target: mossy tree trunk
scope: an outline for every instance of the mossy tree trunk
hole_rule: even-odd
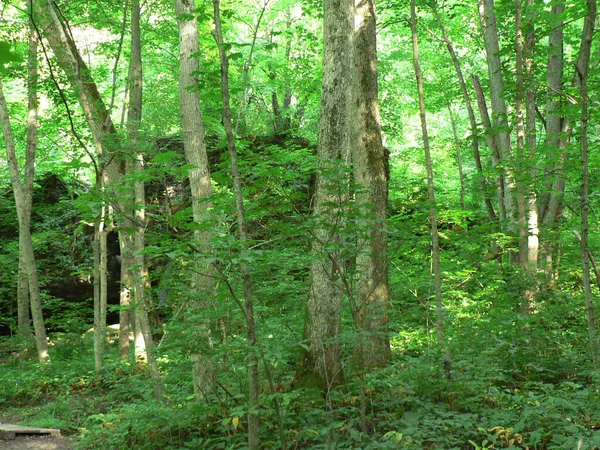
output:
[[[317,153],[318,165],[315,187],[313,216],[314,224],[312,231],[309,297],[305,322],[306,347],[302,350],[299,366],[296,374],[295,385],[300,386],[311,384],[326,390],[343,382],[344,377],[340,353],[341,314],[344,290],[344,281],[349,281],[344,269],[341,234],[345,223],[349,186],[351,118],[351,95],[353,66],[354,0],[325,0],[324,5],[324,42],[322,90]]]
[[[378,95],[376,31],[374,0],[355,0],[354,62],[353,99],[352,109],[354,126],[351,147],[354,179],[357,189],[355,195],[356,209],[359,215],[357,233],[355,317],[359,335],[354,355],[360,368],[367,369],[386,366],[392,359],[387,327],[389,298],[387,229],[387,210],[388,186],[386,156],[383,148]]]

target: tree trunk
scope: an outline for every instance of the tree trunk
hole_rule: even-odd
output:
[[[492,168],[498,171],[498,166],[500,162],[500,153],[498,148],[496,136],[492,132],[492,127],[485,98],[481,84],[477,76],[473,74],[471,77],[474,88],[479,111],[489,149],[492,162]],[[500,222],[503,223],[506,219],[506,215],[504,199],[504,181],[501,173],[497,173],[495,178],[498,206],[498,214]]]
[[[214,282],[212,265],[206,263],[199,259],[210,255],[212,251],[211,246],[212,233],[206,225],[211,219],[210,215],[212,188],[205,143],[204,127],[201,114],[198,86],[199,60],[197,56],[199,49],[198,24],[194,14],[195,5],[193,0],[174,0],[178,26],[180,43],[179,96],[184,148],[187,163],[193,167],[189,169],[188,176],[190,181],[194,222],[198,224],[198,228],[194,231],[194,237],[200,252],[196,257],[194,273],[192,280],[192,288],[197,299],[204,299],[192,303],[191,320],[190,324],[195,330],[192,352],[194,390],[197,397],[206,396],[212,382],[212,372],[211,363],[205,354],[210,347],[209,326],[204,319],[197,319],[202,310],[209,307],[214,296]]]
[[[548,207],[544,210],[543,223],[547,228],[551,228],[556,220],[562,213],[564,198],[566,171],[566,165],[568,157],[567,148],[569,144],[574,124],[576,117],[567,114],[562,119],[558,147],[561,153],[561,156],[558,163],[554,168],[555,180],[552,186],[550,198],[548,202]],[[588,11],[583,26],[581,42],[572,85],[577,88],[581,88],[581,73],[589,68],[593,32],[595,27],[596,3],[589,0],[587,1]],[[592,10],[594,16],[589,16]],[[559,63],[556,61],[557,69]],[[553,88],[557,87],[553,84]]]
[[[316,176],[313,213],[314,225],[312,232],[309,296],[304,331],[307,347],[302,350],[294,384],[300,387],[315,387],[327,391],[344,381],[339,342],[344,278],[340,233],[345,219],[349,171],[351,122],[350,111],[350,93],[352,88],[354,17],[354,0],[325,0],[324,5],[324,45],[322,89],[317,153],[318,161],[318,171]]]
[[[489,220],[494,223],[496,216],[491,199],[488,194],[487,189],[487,180],[483,173],[483,168],[479,148],[479,141],[477,123],[470,96],[468,92],[462,69],[457,55],[451,42],[438,12],[435,0],[432,4],[433,11],[437,22],[442,32],[444,42],[452,60],[457,76],[461,90],[462,95],[466,106],[469,118],[471,134],[471,141],[476,169],[480,179],[479,183]]]
[[[30,303],[28,277],[23,258],[23,248],[21,242],[19,242],[19,269],[18,276],[17,299],[17,329],[20,336],[26,337],[31,336]]]
[[[510,133],[501,64],[499,54],[498,32],[495,13],[494,0],[478,0],[480,17],[486,53],[490,86],[490,92],[493,128],[501,162],[505,167],[503,172],[504,206],[508,228],[513,230],[516,218],[513,197],[515,188],[513,176],[509,167],[509,162],[511,151]]]
[[[213,0],[215,28],[213,35],[218,46],[221,66],[221,90],[223,106],[223,123],[225,129],[230,160],[234,193],[236,201],[236,209],[238,225],[238,236],[240,243],[240,252],[242,256],[248,252],[247,242],[246,217],[233,125],[230,102],[229,85],[229,61],[225,51],[220,18],[220,0]],[[240,269],[243,283],[244,301],[244,309],[248,346],[248,374],[249,392],[248,435],[248,449],[255,450],[259,449],[259,421],[256,411],[258,407],[259,385],[258,363],[256,330],[253,301],[253,291],[249,265],[244,258],[240,258]]]
[[[157,400],[162,400],[162,390],[161,379],[155,355],[155,348],[148,316],[147,286],[149,286],[148,274],[144,256],[145,246],[144,237],[146,225],[145,208],[145,191],[144,182],[141,178],[144,164],[143,152],[139,148],[139,132],[142,116],[142,92],[143,94],[140,19],[140,0],[132,0],[131,27],[131,50],[129,72],[130,97],[127,121],[127,137],[133,151],[134,159],[131,165],[136,180],[134,184],[135,196],[133,251],[132,259],[134,263],[135,271],[133,277],[136,306],[135,310],[136,332],[136,356],[140,355],[147,362],[150,375],[154,382],[154,393]]]
[[[535,184],[536,174],[535,160],[536,146],[536,94],[533,65],[535,30],[532,18],[534,4],[532,0],[526,0],[526,11],[523,11],[522,0],[517,0],[516,7],[516,80],[517,156],[518,164],[521,169],[516,180],[517,192],[519,243],[519,258],[523,274],[523,285],[521,311],[523,315],[527,315],[534,304],[536,292],[536,280],[538,249],[538,221]],[[523,26],[523,16],[527,20]]]
[[[102,177],[102,185],[105,191],[105,198],[110,200],[113,195],[120,199],[114,205],[116,211],[123,213],[122,222],[126,222],[125,218],[131,198],[125,200],[123,195],[114,192],[122,181],[124,168],[124,161],[120,148],[113,122],[86,65],[76,47],[68,28],[61,20],[62,15],[58,12],[56,4],[51,0],[39,0],[38,7],[41,19],[37,29],[44,30],[44,36],[48,41],[60,66],[65,73],[84,113],[94,141],[97,159],[97,176]],[[121,358],[127,358],[129,353],[129,329],[130,319],[128,286],[131,285],[127,268],[132,265],[128,254],[131,248],[129,235],[126,230],[128,224],[119,223],[118,231],[121,250],[122,273],[120,297],[121,301],[119,346]]]
[[[551,161],[559,154],[560,135],[562,118],[561,109],[561,102],[563,67],[563,52],[564,30],[562,15],[564,11],[564,3],[560,0],[553,4],[551,11],[553,18],[550,22],[551,28],[548,45],[548,58],[546,74],[546,135],[545,139],[547,156]],[[552,196],[553,178],[552,174],[556,165],[552,163],[545,169],[545,188],[540,200],[540,218],[544,218]]]
[[[27,275],[27,281],[37,349],[40,362],[49,361],[48,345],[42,311],[39,283],[30,228],[35,158],[37,139],[37,65],[37,35],[32,22],[30,22],[27,89],[28,87],[28,110],[25,173],[22,181],[19,171],[14,140],[10,123],[7,106],[0,79],[0,118],[6,146],[7,159],[15,200],[19,225],[19,247],[24,269]],[[33,8],[29,5],[29,12],[33,15]],[[20,306],[24,310],[24,305]]]
[[[458,168],[459,179],[460,185],[460,205],[462,210],[466,210],[465,201],[465,177],[463,169],[462,157],[461,152],[461,143],[458,135],[456,119],[453,113],[451,104],[448,104],[448,110],[451,122],[453,135],[455,143],[456,153],[456,160]],[[474,139],[477,139],[475,135]]]
[[[597,368],[600,364],[600,349],[597,337],[592,294],[590,279],[589,254],[588,241],[589,243],[589,225],[588,221],[589,209],[589,188],[588,145],[587,134],[589,114],[588,111],[588,86],[589,58],[587,64],[583,64],[577,67],[579,79],[581,112],[581,119],[580,140],[582,175],[581,196],[581,253],[583,272],[583,285],[585,296],[587,316],[587,321],[590,344],[590,349],[593,362]],[[593,31],[596,19],[596,0],[587,0],[588,13],[585,18],[586,26],[589,22],[590,32],[590,38]]]
[[[384,149],[382,142],[378,94],[377,69],[376,26],[373,0],[355,0],[354,62],[353,111],[356,111],[354,133],[351,146],[354,178],[357,188],[355,196],[356,208],[359,214],[356,265],[357,272],[356,319],[359,334],[355,354],[359,367],[366,370],[388,365],[391,359],[391,352],[388,334],[388,313],[389,297],[387,231],[387,212],[388,184]]]
[[[437,338],[442,358],[444,370],[448,379],[451,379],[451,358],[450,353],[445,342],[444,329],[444,312],[442,295],[441,259],[439,241],[434,183],[434,176],[431,158],[427,125],[422,72],[419,64],[418,53],[418,44],[416,12],[415,0],[411,0],[411,17],[410,24],[412,33],[413,51],[413,61],[418,90],[420,118],[421,124],[426,164],[428,187],[428,198],[430,209],[430,214],[429,218],[431,226],[432,248],[432,261],[436,309],[436,326]]]
[[[103,353],[105,345],[106,331],[107,301],[107,229],[106,224],[107,216],[106,212],[107,208],[104,203],[101,208],[101,212],[94,225],[94,343],[95,369],[97,373],[101,371],[103,360]],[[100,197],[102,198],[101,176],[97,176],[96,184]]]

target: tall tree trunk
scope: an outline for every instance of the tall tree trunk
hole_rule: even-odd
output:
[[[491,100],[493,129],[495,134],[501,162],[505,165],[503,177],[504,197],[504,207],[506,214],[507,226],[513,230],[516,218],[515,212],[514,197],[515,183],[509,165],[509,161],[511,153],[510,131],[508,121],[508,116],[504,88],[504,84],[499,53],[498,32],[495,13],[494,0],[478,0],[480,18],[485,46],[490,86],[490,96]]]
[[[479,141],[477,123],[470,96],[468,92],[462,69],[457,55],[451,42],[437,8],[435,0],[432,4],[434,14],[439,27],[442,32],[444,42],[451,58],[456,72],[464,102],[468,112],[471,134],[471,141],[476,169],[480,178],[479,183],[481,192],[489,219],[492,222],[496,220],[496,216],[491,199],[488,194],[486,177],[483,172],[483,168],[479,148]]]
[[[552,186],[550,198],[542,220],[545,227],[549,228],[553,226],[556,219],[562,214],[562,210],[564,206],[564,197],[566,174],[566,164],[568,156],[567,148],[570,142],[572,131],[577,117],[567,114],[562,117],[558,146],[561,156],[554,170],[556,178]],[[581,88],[581,75],[585,68],[589,68],[593,31],[595,26],[596,5],[595,1],[587,0],[588,13],[585,18],[579,52],[576,64],[576,68],[572,84],[575,88]]]
[[[597,336],[593,301],[590,280],[590,270],[588,257],[589,251],[588,245],[589,241],[589,225],[588,221],[589,207],[589,173],[588,156],[589,150],[587,136],[589,115],[588,108],[588,86],[589,58],[587,64],[578,66],[580,92],[581,118],[580,143],[582,172],[581,199],[581,252],[583,271],[583,284],[585,296],[587,316],[587,321],[590,344],[590,349],[593,362],[597,368],[600,364],[600,349]],[[596,0],[587,0],[588,13],[585,18],[585,22],[590,24],[590,38],[593,30],[596,19]]]
[[[215,27],[213,35],[218,46],[221,66],[221,90],[223,106],[223,123],[225,129],[230,160],[237,215],[238,235],[240,243],[240,253],[243,255],[248,252],[246,222],[246,216],[238,162],[231,110],[229,88],[229,61],[225,51],[220,18],[220,0],[213,0]],[[253,301],[253,291],[249,264],[244,258],[240,258],[240,269],[243,283],[244,301],[244,309],[248,346],[248,379],[249,387],[248,440],[248,449],[255,450],[259,449],[259,421],[256,411],[258,407],[259,385],[258,363],[256,330]]]
[[[388,272],[387,217],[388,184],[384,149],[382,142],[378,94],[377,67],[376,24],[373,0],[355,0],[354,64],[353,109],[357,113],[351,147],[354,179],[358,189],[355,195],[356,208],[359,214],[356,265],[357,274],[356,319],[359,334],[355,354],[359,366],[364,369],[369,369],[386,366],[391,361],[391,352],[388,334],[388,316],[389,294]]]
[[[536,93],[533,69],[533,62],[535,31],[533,20],[533,0],[527,0],[525,12],[521,0],[516,1],[516,80],[517,158],[519,166],[523,168],[516,180],[517,192],[519,243],[519,257],[524,276],[521,309],[522,315],[527,315],[535,302],[538,247],[538,222],[536,192],[535,188],[536,170],[534,158],[536,151]],[[523,26],[524,16],[526,21]]]
[[[140,0],[132,0],[131,27],[131,50],[129,72],[130,97],[127,121],[127,137],[133,151],[134,159],[132,166],[135,177],[134,189],[135,193],[133,252],[132,258],[134,263],[135,271],[133,278],[136,307],[135,311],[136,319],[136,334],[142,334],[139,340],[144,342],[140,346],[136,339],[136,350],[140,347],[144,359],[147,361],[150,375],[154,382],[154,390],[155,396],[159,401],[162,397],[162,390],[161,379],[156,359],[153,339],[148,316],[147,286],[149,285],[147,269],[144,254],[145,246],[144,237],[146,224],[145,209],[145,192],[144,181],[141,179],[144,165],[144,153],[140,150],[139,133],[142,117],[142,96],[143,92],[140,21]]]
[[[124,200],[122,195],[115,194],[123,177],[124,163],[114,125],[109,112],[87,67],[76,47],[69,28],[61,19],[62,15],[57,9],[56,3],[51,0],[38,0],[37,6],[40,16],[39,30],[43,30],[43,35],[48,41],[61,68],[65,73],[84,113],[93,138],[97,159],[97,175],[102,177],[101,185],[104,189],[104,196],[109,202],[113,194],[119,199],[114,205],[116,210],[122,212],[128,211],[131,199]],[[127,287],[132,284],[127,280],[129,270],[122,270],[121,291],[120,333],[119,344],[121,356],[127,358],[129,353],[129,311]],[[123,223],[119,223],[118,231],[121,250],[121,263],[126,269],[132,265],[127,251],[132,247],[129,243],[130,237]]]
[[[7,159],[15,200],[19,225],[19,248],[22,256],[23,266],[27,276],[30,304],[38,355],[40,362],[45,362],[50,360],[42,310],[38,276],[30,228],[33,184],[37,138],[37,107],[38,103],[37,94],[37,47],[38,37],[33,25],[33,4],[27,3],[30,15],[28,69],[27,87],[28,91],[28,110],[25,173],[22,181],[19,170],[14,140],[1,80],[0,81],[0,118],[6,146]]]
[[[560,136],[562,119],[561,108],[561,102],[563,67],[564,61],[563,54],[564,28],[562,16],[565,7],[563,1],[559,0],[553,4],[551,10],[552,18],[550,22],[551,30],[549,34],[548,51],[548,58],[546,74],[546,136],[545,141],[548,158],[551,162],[559,153]],[[549,206],[549,202],[553,196],[556,203],[556,193],[552,196],[553,182],[554,178],[552,174],[557,164],[552,163],[545,169],[545,188],[540,200],[540,219],[546,217],[546,211]]]
[[[413,61],[418,90],[419,104],[419,112],[421,124],[426,164],[428,187],[428,199],[430,207],[430,214],[429,218],[431,226],[432,248],[432,261],[436,309],[436,326],[437,338],[443,362],[443,366],[447,378],[451,378],[451,356],[449,351],[445,342],[444,329],[444,311],[442,297],[441,259],[439,243],[433,169],[431,158],[424,98],[423,79],[418,57],[418,44],[416,12],[415,0],[411,0],[411,17],[410,24],[412,33],[413,51]]]
[[[309,294],[304,331],[307,347],[302,350],[298,369],[295,378],[295,385],[318,387],[328,392],[332,387],[343,382],[344,376],[341,362],[339,338],[344,287],[343,261],[337,248],[341,247],[340,234],[343,227],[348,188],[347,172],[349,167],[351,130],[350,99],[353,66],[354,0],[324,0],[324,44],[322,89],[317,153],[318,161],[318,171],[316,176],[313,213],[314,225],[312,232]]]
[[[195,341],[192,345],[192,353],[194,390],[197,397],[206,396],[212,382],[212,373],[211,362],[206,356],[206,352],[211,346],[209,327],[205,320],[198,318],[203,310],[210,306],[214,294],[213,267],[199,259],[211,253],[211,245],[212,233],[206,223],[211,220],[210,216],[212,188],[205,143],[204,127],[201,114],[198,86],[198,74],[200,70],[200,64],[197,56],[199,52],[198,23],[194,15],[195,5],[193,0],[174,0],[178,26],[180,43],[179,94],[184,147],[187,163],[192,166],[189,170],[188,175],[190,181],[194,222],[200,224],[194,232],[194,238],[200,251],[196,258],[192,286],[196,298],[202,300],[193,302],[191,314],[194,318],[191,325],[195,330]]]

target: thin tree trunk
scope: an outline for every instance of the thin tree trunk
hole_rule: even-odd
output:
[[[526,9],[525,13],[526,27],[524,54],[524,68],[526,120],[525,125],[525,147],[528,160],[529,177],[527,181],[526,199],[527,241],[527,271],[530,276],[530,282],[525,293],[525,300],[523,306],[523,312],[527,312],[534,304],[537,291],[537,278],[539,243],[539,224],[538,205],[536,189],[537,170],[536,159],[537,150],[536,145],[536,99],[537,93],[534,76],[535,29],[534,16],[534,0],[526,0]]]
[[[504,206],[508,229],[514,229],[515,219],[514,196],[515,186],[513,177],[509,165],[511,150],[510,133],[501,64],[499,54],[498,31],[496,21],[494,0],[478,0],[480,18],[486,52],[490,89],[493,128],[501,162],[505,167],[503,172]]]
[[[41,20],[37,28],[44,31],[43,36],[47,39],[60,66],[65,73],[76,95],[87,120],[94,142],[97,159],[97,174],[102,177],[102,185],[105,191],[103,197],[109,200],[122,179],[124,166],[123,156],[117,151],[119,147],[114,124],[86,65],[76,47],[69,29],[62,21],[56,3],[51,0],[39,1],[38,8]],[[131,285],[127,270],[122,270],[121,289],[120,335],[119,342],[121,358],[127,358],[129,353],[129,332],[130,316],[127,287]],[[132,265],[128,254],[131,247],[129,243],[130,238],[124,226],[118,227],[122,267],[128,268]],[[128,203],[132,200],[124,200],[122,195],[116,195],[119,200],[115,203],[116,209],[124,214],[128,209]]]
[[[133,267],[132,252],[132,237],[127,233],[119,233],[119,240],[121,263],[119,297],[120,312],[119,313],[119,352],[121,360],[129,360],[131,352],[130,347],[131,334],[133,333],[134,319],[134,313],[131,306],[133,283],[131,271],[129,269]],[[131,223],[127,218],[121,218],[125,226],[131,229]]]
[[[543,219],[543,223],[547,228],[551,228],[554,224],[555,220],[561,215],[563,207],[566,175],[566,164],[568,157],[567,147],[568,147],[576,118],[567,114],[562,119],[562,124],[559,136],[559,142],[558,146],[561,153],[560,159],[554,170],[556,177],[551,190],[551,195]],[[581,73],[589,68],[593,33],[595,25],[596,7],[595,1],[587,0],[588,13],[585,17],[580,47],[574,76],[572,84],[575,88],[581,88]]]
[[[477,76],[472,73],[472,81],[476,95],[476,98],[480,115],[490,152],[492,162],[492,166],[495,171],[499,171],[498,166],[500,162],[500,153],[498,148],[496,136],[492,132],[492,127],[484,94],[479,80]],[[504,196],[504,180],[501,173],[497,173],[495,179],[498,207],[498,214],[499,218],[502,223],[506,220],[506,214]]]
[[[484,201],[489,220],[492,222],[496,220],[496,216],[491,199],[488,194],[487,187],[487,180],[483,173],[483,168],[479,148],[479,141],[477,123],[470,96],[468,92],[462,69],[458,57],[450,40],[437,8],[435,0],[432,4],[434,14],[439,27],[442,32],[444,42],[452,60],[457,76],[469,118],[471,134],[471,141],[476,169],[480,179],[480,188]]]
[[[351,146],[354,180],[358,189],[355,195],[356,208],[359,214],[356,265],[357,276],[356,301],[355,307],[358,331],[359,335],[355,349],[355,354],[359,367],[367,370],[388,365],[391,359],[391,352],[388,333],[388,316],[389,294],[388,271],[387,216],[388,182],[387,182],[385,154],[382,142],[378,94],[377,69],[376,22],[373,0],[356,0],[355,5],[353,110],[356,111],[354,133]]]
[[[0,116],[6,147],[8,162],[18,216],[21,247],[23,254],[23,260],[28,279],[30,303],[38,354],[41,362],[49,361],[48,345],[42,311],[38,277],[31,234],[29,224],[25,209],[25,188],[20,178],[14,142],[1,80],[0,81]]]
[[[134,189],[135,193],[133,252],[132,259],[134,263],[135,273],[133,277],[136,307],[135,311],[136,319],[136,346],[137,354],[141,353],[147,362],[150,375],[154,382],[154,393],[157,400],[162,400],[162,389],[161,378],[155,355],[155,348],[148,316],[148,303],[147,298],[148,274],[144,256],[145,245],[144,238],[146,224],[145,209],[145,189],[143,180],[141,179],[144,165],[144,156],[139,147],[139,133],[142,117],[142,95],[143,91],[142,74],[140,15],[140,0],[132,0],[131,27],[131,50],[129,72],[130,97],[127,121],[127,136],[135,157],[132,166],[135,177]]]
[[[100,300],[101,296],[100,265],[100,252],[101,224],[100,219],[98,218],[94,224],[94,275],[93,279],[94,297],[94,361],[96,373],[99,373],[102,367],[103,339],[102,331],[105,331],[100,321]]]
[[[190,181],[194,222],[200,226],[194,232],[194,238],[200,251],[195,257],[201,258],[211,254],[212,250],[211,245],[212,233],[206,223],[212,220],[210,216],[212,188],[205,143],[204,127],[201,114],[199,92],[197,88],[200,65],[198,57],[199,50],[198,23],[194,15],[195,3],[191,0],[174,0],[178,26],[180,42],[179,98],[184,147],[187,163],[192,166],[189,170],[188,175]],[[192,283],[192,288],[197,299],[205,299],[192,302],[191,325],[195,331],[195,341],[192,345],[192,353],[194,392],[198,398],[202,395],[206,396],[212,384],[212,364],[205,354],[211,346],[209,326],[204,319],[197,319],[202,310],[208,308],[214,296],[214,282],[212,266],[196,258]]]
[[[100,214],[94,226],[94,341],[95,369],[97,373],[101,370],[106,337],[107,303],[108,296],[107,289],[107,234],[109,230],[106,223],[108,206],[104,202],[102,193],[103,189],[101,183],[101,175],[97,174],[96,186],[103,203]]]
[[[527,0],[525,12],[521,0],[517,0],[516,5],[516,86],[517,156],[519,166],[523,168],[516,180],[517,191],[519,245],[519,259],[524,275],[521,309],[522,315],[527,315],[535,303],[538,242],[537,205],[535,187],[536,170],[534,161],[536,149],[536,91],[534,82],[533,61],[535,30],[532,19],[533,9],[533,0]],[[523,16],[527,21],[523,26]]]
[[[304,333],[308,346],[302,349],[294,386],[319,388],[328,392],[333,387],[343,382],[344,378],[341,361],[339,340],[341,325],[341,314],[344,289],[343,285],[345,274],[341,272],[343,264],[339,250],[341,246],[340,231],[343,227],[349,184],[347,175],[350,157],[350,138],[351,132],[350,93],[352,88],[354,17],[354,0],[325,0],[324,5],[324,44],[322,89],[317,153],[318,161],[318,171],[316,176],[313,213],[314,223],[311,246],[310,283]]]
[[[597,336],[594,312],[594,305],[592,295],[590,279],[589,255],[589,224],[588,220],[589,210],[589,185],[588,142],[587,137],[589,113],[588,112],[588,86],[589,58],[586,64],[577,67],[579,78],[581,111],[581,118],[580,141],[582,173],[581,198],[581,253],[583,272],[583,285],[585,296],[587,316],[587,321],[590,344],[590,349],[593,363],[597,368],[600,364],[600,349]],[[592,34],[596,18],[596,0],[587,0],[588,12],[585,21],[591,28],[590,32]]]
[[[448,104],[448,110],[450,117],[455,144],[456,152],[456,157],[459,175],[460,189],[460,205],[462,210],[466,210],[465,201],[465,177],[463,169],[462,157],[461,152],[461,145],[457,130],[457,125],[455,117],[452,111],[451,104]]]
[[[229,88],[229,62],[224,46],[220,16],[220,0],[213,0],[215,26],[213,34],[219,50],[221,70],[221,90],[223,106],[223,123],[225,129],[230,160],[238,224],[238,238],[240,242],[240,252],[242,256],[248,252],[246,222],[246,216],[238,162],[231,110]],[[249,354],[248,355],[249,408],[248,419],[248,449],[253,450],[259,449],[259,421],[257,413],[259,390],[259,381],[256,330],[253,301],[253,291],[249,264],[244,258],[240,258],[240,267],[243,283],[244,301],[244,310]]]
[[[564,31],[562,16],[565,7],[563,1],[559,0],[553,4],[551,10],[552,18],[550,22],[551,28],[548,45],[548,58],[546,74],[546,136],[545,140],[549,159],[552,161],[559,152],[560,137],[562,116],[561,111],[561,102],[563,67],[563,53]],[[548,204],[552,196],[553,178],[552,173],[557,164],[552,163],[545,171],[546,186],[540,200],[540,218],[545,218]]]
[[[451,379],[451,356],[449,351],[445,342],[444,329],[444,310],[442,296],[441,257],[440,253],[435,194],[433,169],[431,159],[424,98],[423,79],[418,57],[418,40],[416,24],[416,11],[415,0],[411,0],[411,18],[410,22],[412,34],[413,50],[413,61],[418,90],[420,116],[426,164],[428,187],[428,199],[430,207],[430,214],[429,218],[431,226],[432,248],[432,261],[434,280],[435,299],[436,307],[436,326],[437,338],[443,362],[443,365],[447,378]]]
[[[12,186],[14,193],[19,225],[19,247],[22,254],[23,265],[27,275],[31,311],[38,354],[41,363],[50,360],[42,311],[38,277],[30,227],[35,155],[37,140],[37,65],[37,36],[33,24],[33,7],[29,2],[30,22],[28,68],[28,78],[27,82],[28,94],[28,108],[25,174],[22,181],[19,171],[14,140],[1,80],[0,81],[0,118],[6,146],[7,158]]]

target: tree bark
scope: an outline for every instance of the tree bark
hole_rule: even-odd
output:
[[[562,117],[561,108],[562,81],[564,60],[563,53],[564,31],[562,16],[565,7],[563,1],[556,1],[551,8],[553,20],[549,23],[552,28],[549,34],[547,71],[546,72],[546,133],[545,142],[547,147],[546,151],[549,159],[553,160],[556,155],[560,155],[559,147]],[[556,164],[552,163],[545,171],[545,188],[540,200],[540,219],[546,218],[546,210],[549,206],[548,202],[554,197],[552,193],[554,177],[552,175]]]
[[[107,250],[106,205],[102,204],[100,216],[96,220],[94,224],[94,352],[95,369],[98,374],[102,367],[106,333],[107,297]],[[96,185],[100,196],[102,196],[101,178],[97,176]]]
[[[585,296],[587,321],[590,344],[590,350],[593,362],[597,368],[600,364],[600,349],[597,336],[594,309],[590,279],[589,254],[589,191],[589,169],[588,156],[589,150],[587,136],[589,115],[588,108],[588,87],[589,57],[586,61],[577,61],[583,63],[577,67],[580,90],[581,118],[580,143],[582,174],[581,197],[581,253],[583,272],[583,285]],[[590,39],[595,25],[597,8],[596,0],[587,0],[588,13],[585,18],[586,25],[590,27]]]
[[[238,161],[230,102],[229,85],[229,63],[224,44],[220,16],[220,0],[213,0],[215,28],[213,34],[219,50],[221,69],[221,90],[223,106],[223,123],[225,129],[230,160],[234,193],[236,201],[236,212],[238,224],[238,238],[240,242],[240,253],[243,257],[248,252],[246,218],[239,166]],[[259,422],[257,413],[259,392],[259,382],[256,328],[253,301],[253,290],[249,264],[244,258],[240,258],[240,269],[243,283],[244,301],[244,313],[246,326],[248,349],[248,382],[249,386],[248,439],[248,449],[253,450],[259,449]]]
[[[136,341],[136,349],[147,362],[150,375],[154,383],[154,393],[157,400],[162,400],[162,389],[161,378],[156,359],[155,348],[148,316],[148,307],[149,303],[147,299],[149,280],[147,268],[144,255],[145,247],[144,235],[146,226],[145,207],[145,189],[144,182],[141,178],[144,168],[144,156],[140,148],[139,133],[142,117],[142,103],[143,91],[141,45],[140,16],[140,0],[132,0],[131,27],[131,50],[129,72],[130,97],[127,122],[127,136],[135,158],[132,162],[132,166],[135,177],[134,187],[135,193],[134,229],[133,246],[134,253],[132,257],[135,269],[134,280],[134,288],[136,307],[135,311],[136,319],[136,335],[141,335]]]
[[[388,270],[387,221],[388,182],[386,171],[386,158],[382,142],[380,113],[379,108],[377,70],[376,24],[373,0],[355,0],[354,58],[353,111],[356,111],[351,148],[354,179],[357,189],[355,196],[356,209],[359,215],[356,264],[357,278],[355,314],[359,334],[354,354],[360,367],[367,370],[388,365],[391,360],[391,352],[388,334],[388,316],[389,294]]]
[[[432,264],[434,280],[434,286],[436,310],[436,330],[438,343],[443,363],[443,367],[447,378],[450,379],[452,371],[451,364],[451,356],[449,351],[445,342],[444,329],[444,311],[442,293],[441,259],[439,242],[433,168],[431,159],[424,97],[423,78],[418,56],[418,44],[416,12],[415,0],[411,0],[411,18],[410,23],[412,35],[413,51],[413,62],[417,84],[419,101],[419,110],[426,164],[428,188],[428,198],[430,209],[430,213],[429,217],[431,229],[432,247]]]
[[[568,157],[567,148],[570,141],[576,117],[568,114],[562,117],[560,130],[558,147],[561,153],[560,159],[554,170],[556,178],[552,185],[551,194],[547,207],[544,212],[543,223],[547,228],[553,227],[555,221],[562,213],[564,197],[566,174],[566,165]],[[585,18],[579,52],[575,68],[576,68],[572,84],[576,88],[581,88],[581,74],[589,68],[593,33],[595,25],[594,20],[589,19],[591,17],[595,18],[596,12],[596,3],[590,0],[587,1],[588,13]],[[593,16],[589,15],[593,11]]]
[[[55,4],[52,0],[38,0],[37,6],[40,16],[39,30],[43,30],[43,35],[48,41],[60,66],[65,73],[84,113],[93,138],[97,159],[97,176],[102,177],[102,185],[104,189],[104,197],[110,202],[113,195],[120,200],[111,203],[116,211],[122,214],[118,228],[121,251],[122,275],[120,297],[121,301],[119,346],[121,358],[127,358],[129,353],[129,329],[130,319],[128,286],[131,286],[127,269],[132,265],[129,256],[131,247],[130,238],[126,230],[126,212],[131,199],[126,199],[116,192],[123,180],[124,163],[114,125],[109,112],[86,65],[76,47],[69,29],[63,22]]]
[[[508,229],[513,229],[516,218],[514,200],[514,192],[515,188],[513,176],[509,167],[509,162],[511,151],[510,130],[508,120],[507,108],[505,99],[504,84],[499,53],[498,32],[495,13],[494,0],[478,0],[480,19],[482,28],[487,60],[488,71],[490,86],[490,94],[492,110],[493,133],[496,137],[497,145],[501,162],[505,165],[503,176],[504,197],[503,197]]]
[[[19,233],[20,247],[23,252],[23,261],[28,280],[30,303],[38,354],[41,363],[49,360],[48,345],[42,311],[38,277],[30,228],[30,222],[26,216],[25,195],[24,183],[21,182],[16,155],[15,146],[1,80],[0,81],[0,118],[6,146],[7,158],[17,211],[19,224]]]
[[[205,137],[200,105],[200,97],[198,89],[198,76],[200,65],[197,55],[199,51],[198,24],[196,18],[189,19],[194,13],[195,5],[193,0],[174,0],[178,26],[180,43],[179,50],[179,89],[180,109],[184,148],[186,159],[191,168],[188,173],[192,196],[193,220],[198,225],[194,233],[194,238],[200,251],[194,262],[194,273],[192,277],[192,288],[197,299],[206,299],[193,302],[190,320],[195,333],[192,349],[194,391],[197,397],[206,396],[212,384],[212,372],[211,363],[205,354],[211,345],[209,327],[205,320],[198,318],[202,311],[210,306],[214,293],[213,267],[200,259],[211,254],[212,227],[206,225],[211,221],[210,212],[212,205],[212,188],[205,143]]]
[[[496,136],[492,132],[492,127],[485,98],[481,84],[477,76],[473,74],[471,77],[474,88],[479,111],[489,149],[492,162],[492,168],[497,172],[500,161],[500,153],[498,147]],[[498,216],[501,223],[504,223],[506,219],[506,214],[504,198],[504,180],[501,173],[497,173],[495,179],[498,207]]]
[[[30,302],[29,295],[29,288],[27,272],[23,258],[23,251],[22,244],[19,242],[19,267],[18,276],[17,299],[17,329],[20,336],[26,337],[31,336]]]
[[[521,169],[516,180],[517,190],[519,245],[519,258],[524,277],[521,308],[522,315],[527,315],[534,304],[536,292],[536,279],[538,251],[538,225],[537,202],[535,183],[537,170],[535,161],[536,147],[536,93],[533,69],[533,62],[535,38],[535,29],[532,16],[534,4],[533,0],[527,0],[523,11],[522,0],[516,0],[516,89],[517,153],[518,164]],[[522,24],[525,17],[525,25]]]
[[[15,199],[19,226],[19,247],[24,269],[27,275],[27,281],[38,356],[41,362],[46,362],[50,359],[42,310],[38,276],[30,227],[33,184],[37,138],[37,107],[38,103],[37,94],[37,41],[38,37],[33,25],[33,8],[29,3],[30,21],[27,89],[28,87],[28,107],[25,173],[22,181],[19,170],[14,139],[11,128],[7,105],[4,96],[2,84],[0,79],[0,119],[5,140],[8,166]],[[20,309],[25,309],[23,304]]]
[[[308,346],[301,351],[300,363],[295,376],[295,385],[318,388],[326,392],[344,381],[339,342],[345,274],[340,250],[342,245],[340,234],[345,218],[346,203],[348,195],[348,175],[350,156],[350,137],[352,124],[350,114],[350,93],[352,88],[354,17],[354,0],[325,0],[324,5],[324,26],[323,71],[318,144],[317,148],[318,170],[316,177],[313,214],[314,226],[312,231],[309,298],[307,308],[304,333]]]

